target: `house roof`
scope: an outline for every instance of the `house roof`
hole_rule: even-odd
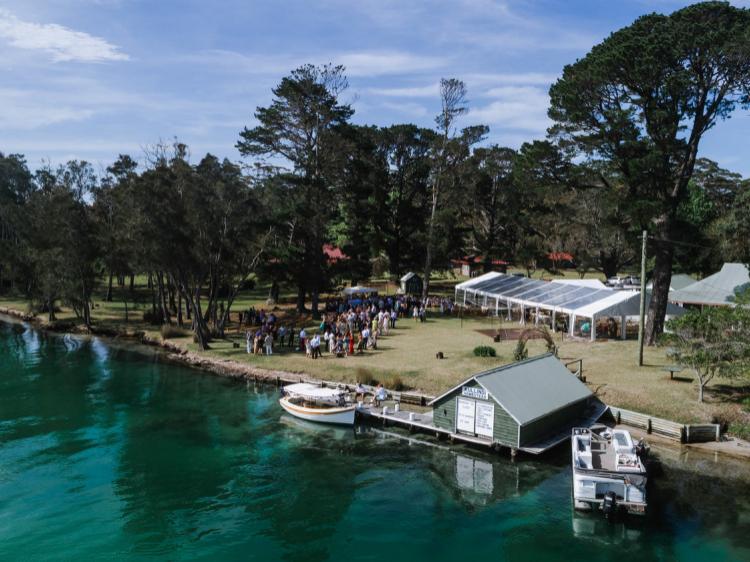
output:
[[[325,244],[323,247],[323,252],[326,258],[329,263],[334,263],[340,260],[346,260],[350,258],[338,247],[333,246],[329,244]]]
[[[588,398],[593,393],[577,378],[552,354],[545,354],[512,364],[502,366],[474,375],[430,402],[430,406],[470,381],[475,381],[521,425],[526,424],[575,402]]]
[[[744,289],[750,282],[750,274],[746,265],[739,263],[725,263],[720,271],[701,280],[691,284],[679,290],[670,291],[669,300],[673,302],[714,306],[733,306],[737,291]]]
[[[686,274],[676,274],[671,276],[670,288],[673,290],[681,290],[685,288],[690,285],[694,284],[696,281],[694,278]]]
[[[414,277],[421,280],[417,275],[416,273],[412,272],[408,272],[399,280],[403,283]]]
[[[485,258],[482,256],[464,256],[463,258],[451,260],[454,265],[480,265],[485,262]],[[510,265],[510,263],[504,260],[500,259],[492,259],[488,261],[491,265],[504,266]]]
[[[672,274],[670,282],[670,291],[677,290],[681,290],[692,284],[696,282],[694,278],[686,274]],[[647,289],[650,290],[653,288],[653,281],[649,281],[647,285]]]
[[[574,259],[573,255],[567,252],[551,252],[547,254],[547,258],[553,261],[573,261]]]

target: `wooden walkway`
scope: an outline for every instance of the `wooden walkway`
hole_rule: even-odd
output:
[[[433,434],[437,437],[447,437],[451,442],[458,441],[480,446],[496,450],[503,449],[509,449],[514,455],[514,449],[490,439],[458,433],[439,427],[434,424],[432,411],[420,412],[401,410],[395,412],[395,404],[391,402],[379,407],[369,404],[365,404],[357,410],[359,414],[366,419],[377,420],[385,426],[392,425],[404,428],[410,431],[422,431]],[[588,427],[597,421],[607,409],[606,405],[600,403],[586,412],[586,417],[566,425],[553,435],[532,445],[517,448],[518,451],[534,455],[539,455],[569,439],[573,427]]]
[[[452,440],[461,441],[490,448],[497,445],[492,440],[458,433],[438,427],[434,424],[432,411],[425,412],[403,411],[394,412],[394,406],[387,404],[383,407],[376,407],[370,404],[366,404],[357,410],[365,419],[369,418],[380,421],[385,425],[391,424],[405,428],[411,431],[419,430],[435,434],[437,437],[445,436]],[[385,408],[388,413],[383,413]]]

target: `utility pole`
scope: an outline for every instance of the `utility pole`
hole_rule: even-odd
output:
[[[642,245],[640,289],[641,290],[640,299],[640,308],[638,332],[638,345],[639,349],[638,362],[638,366],[643,366],[643,353],[644,341],[645,319],[646,291],[646,265],[647,243],[647,232],[645,229],[642,234]]]

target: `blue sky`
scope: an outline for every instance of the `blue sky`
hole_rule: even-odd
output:
[[[438,82],[441,77],[459,77],[467,83],[471,109],[463,124],[483,123],[490,126],[490,142],[517,148],[522,142],[545,137],[548,86],[559,76],[564,65],[584,56],[591,46],[646,12],[671,12],[688,3],[670,0],[525,0],[401,0],[229,0],[225,1],[161,0],[0,0],[0,151],[25,153],[32,169],[46,159],[55,164],[76,157],[105,167],[121,152],[141,158],[145,146],[176,137],[190,146],[194,160],[209,152],[238,161],[235,145],[242,126],[252,126],[254,108],[270,102],[272,87],[292,69],[304,63],[338,63],[346,65],[351,86],[345,95],[355,108],[354,122],[383,125],[408,122],[430,127],[438,107]],[[719,124],[704,140],[701,154],[749,177],[746,139],[750,121],[747,111],[738,111],[731,120]]]

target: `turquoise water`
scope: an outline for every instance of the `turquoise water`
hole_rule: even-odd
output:
[[[745,466],[717,465],[709,459],[689,460],[672,450],[664,453],[664,470],[652,493],[652,511],[643,522],[608,524],[599,517],[573,515],[570,494],[571,478],[564,450],[546,462],[518,462],[468,449],[451,449],[424,436],[412,435],[412,442],[369,427],[355,431],[310,425],[288,418],[277,405],[275,393],[165,363],[156,355],[115,348],[101,341],[47,335],[16,325],[0,323],[0,560],[106,560],[155,559],[182,560],[495,560],[750,560],[750,485],[734,474]]]

